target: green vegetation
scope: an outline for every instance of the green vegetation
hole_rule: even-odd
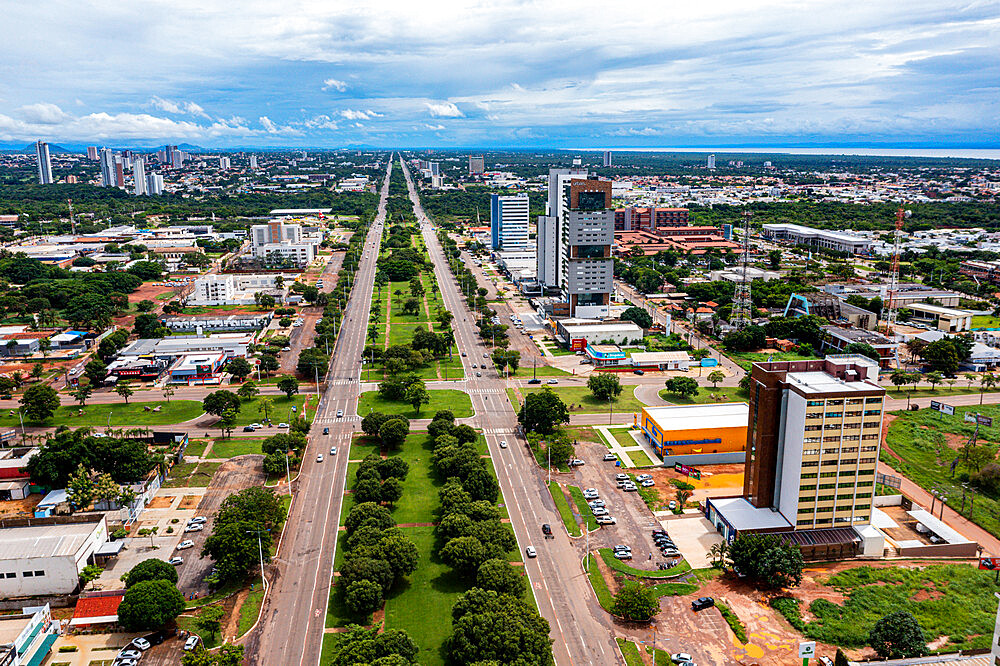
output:
[[[557,482],[551,482],[548,487],[561,518],[568,532],[572,536],[577,537],[581,535],[581,531],[566,499],[565,495]]]
[[[257,438],[231,438],[224,440],[218,440],[214,443],[209,453],[209,457],[214,458],[229,458],[241,455],[254,454],[262,454],[261,445],[263,439]]]
[[[725,620],[732,630],[734,635],[742,644],[746,644],[748,640],[746,633],[746,628],[744,624],[732,610],[725,604],[717,600],[715,605],[719,610]]]
[[[615,558],[610,548],[602,548],[598,550],[605,563],[612,569],[631,576],[639,578],[654,579],[664,579],[673,578],[691,571],[690,565],[684,560],[672,568],[665,570],[645,570],[632,567]]]
[[[592,531],[598,528],[598,524],[580,488],[575,486],[568,486],[567,488],[576,505],[581,517],[585,522],[587,530]]]
[[[987,315],[974,315],[972,318],[972,329],[989,329],[1000,328],[1000,318]]]
[[[198,418],[204,413],[200,402],[189,400],[171,400],[173,401],[132,402],[128,404],[91,404],[81,407],[74,405],[61,405],[55,411],[54,415],[44,421],[43,425],[51,427],[64,425],[71,427],[106,427],[110,417],[111,428],[133,428],[137,426],[148,426],[180,423]],[[0,427],[11,427],[20,426],[16,410],[12,416],[6,409],[0,413]],[[152,411],[159,407],[159,412]]]
[[[623,638],[615,638],[618,644],[624,658],[626,666],[644,666],[637,644]]]
[[[670,596],[683,596],[694,593],[699,589],[699,585],[688,583],[658,583],[649,587],[657,597]]]
[[[747,391],[738,387],[721,387],[714,389],[702,387],[698,394],[692,398],[682,397],[663,388],[658,394],[661,398],[673,404],[679,405],[694,404],[701,404],[721,402],[744,402],[749,400],[749,395]]]
[[[576,413],[607,413],[609,406],[608,401],[596,399],[586,386],[576,387],[569,387],[551,386],[551,390],[566,403],[570,411]],[[615,413],[626,412],[640,412],[645,405],[637,399],[631,391],[626,391],[613,402],[613,409]],[[541,391],[541,388],[531,387],[519,388],[522,395],[527,395]]]
[[[607,586],[607,584],[600,571],[599,566],[596,560],[596,555],[591,554],[589,558],[585,558],[584,565],[591,585],[600,604],[604,610],[610,613],[614,603],[614,598]]]
[[[243,636],[254,624],[257,620],[264,595],[265,589],[260,583],[260,578],[257,578],[251,591],[240,607],[237,636]]]
[[[650,467],[657,464],[646,454],[644,450],[631,450],[626,452],[633,463],[633,467]]]
[[[426,419],[439,410],[451,410],[456,418],[470,417],[474,414],[468,394],[454,389],[427,390],[430,402],[422,406],[421,416]],[[419,418],[411,405],[401,401],[391,401],[381,398],[377,391],[367,391],[361,394],[358,407],[358,413],[363,416],[371,411],[375,411],[395,415],[402,415],[408,418]]]

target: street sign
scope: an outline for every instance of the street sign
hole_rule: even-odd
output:
[[[807,660],[815,656],[816,643],[813,641],[799,642],[798,654],[800,658]]]
[[[993,422],[992,417],[982,416],[984,415],[976,414],[976,420],[978,424],[983,425],[987,427],[991,427]]]

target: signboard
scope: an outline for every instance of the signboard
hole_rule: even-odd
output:
[[[975,414],[970,412],[966,412],[964,415],[964,421],[969,422],[975,423],[976,421],[976,416]]]
[[[932,400],[930,404],[930,408],[937,411],[950,415],[954,415],[955,411],[954,406]]]
[[[587,340],[584,338],[571,339],[571,351],[585,351],[587,344]]]
[[[981,425],[988,427],[992,426],[993,421],[992,417],[982,416],[984,415],[976,414],[976,422]]]
[[[675,463],[674,468],[677,472],[696,479],[701,479],[701,475],[700,471],[693,467],[685,465],[681,463]]]
[[[979,560],[979,564],[978,568],[981,570],[989,570],[993,571],[1000,570],[1000,558],[988,557],[981,557]]]
[[[810,641],[808,642],[800,642],[799,645],[798,652],[799,658],[806,659],[812,659],[815,655],[815,649],[816,645],[814,641]]]

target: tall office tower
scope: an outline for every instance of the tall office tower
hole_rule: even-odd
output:
[[[87,155],[88,159],[94,160],[98,160],[98,146],[87,146]]]
[[[603,162],[604,167],[612,167],[612,151],[608,150],[609,151],[604,151]]]
[[[436,176],[440,175],[440,162],[427,162],[427,168],[429,169],[431,176]]]
[[[145,195],[147,192],[147,186],[144,165],[144,160],[140,157],[136,157],[133,162],[133,169],[134,191],[134,195]]]
[[[563,189],[564,206],[560,223],[560,286],[563,297],[568,303],[570,317],[605,317],[609,315],[610,296],[613,291],[613,262],[611,251],[614,240],[614,210],[612,206],[612,182],[591,177],[586,179],[572,179]]]
[[[877,384],[878,365],[867,357],[844,355],[818,360],[753,363],[751,376],[744,498],[755,507],[779,513],[795,530],[867,525],[871,520],[876,465],[878,461],[885,390]]]
[[[573,178],[587,178],[587,171],[582,169],[550,169],[548,180],[548,195],[546,205],[546,214],[537,218],[536,251],[536,269],[537,279],[543,289],[559,287],[559,277],[561,273],[559,252],[561,240],[560,224],[564,207],[564,201],[561,193],[565,185]]]
[[[707,169],[716,169],[716,158],[714,154],[710,154],[707,159]]]
[[[162,174],[149,173],[146,177],[146,192],[150,195],[162,195],[164,183]]]
[[[485,169],[484,156],[468,156],[468,171],[470,176],[484,173]]]
[[[100,166],[101,172],[101,185],[104,187],[111,187],[115,185],[115,163],[113,151],[107,148],[102,148],[99,153]]]
[[[509,196],[492,194],[490,210],[491,216],[491,247],[495,250],[501,250],[524,249],[528,244],[529,199],[526,193]]]
[[[231,159],[228,157],[219,157],[219,168],[223,170],[227,170],[231,168]]]
[[[258,169],[258,161],[256,155],[250,155],[249,162],[249,167],[252,171]]]
[[[159,149],[156,154],[157,160],[160,164],[160,165],[164,165],[169,163],[167,156],[167,151],[164,149]]]
[[[124,188],[124,167],[123,158],[119,155],[115,155],[114,162],[114,167],[115,187]]]
[[[39,184],[43,185],[52,183],[51,159],[50,160],[49,146],[46,142],[36,141],[36,152]]]

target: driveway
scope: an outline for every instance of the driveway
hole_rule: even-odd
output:
[[[700,514],[686,514],[659,521],[663,528],[667,530],[677,546],[691,566],[696,569],[710,567],[712,559],[709,550],[714,544],[721,543],[723,539],[708,520]]]

